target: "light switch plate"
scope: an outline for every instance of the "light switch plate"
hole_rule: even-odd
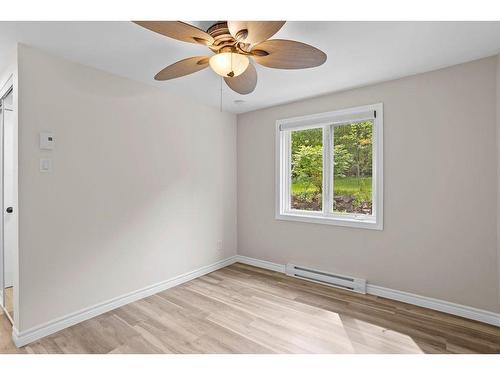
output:
[[[41,151],[42,150],[53,150],[55,145],[55,139],[53,133],[49,132],[42,132],[38,135],[40,136],[39,142]]]
[[[51,172],[52,170],[52,164],[51,159],[40,159],[40,172]]]

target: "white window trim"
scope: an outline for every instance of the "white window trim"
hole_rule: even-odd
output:
[[[276,121],[276,134],[275,138],[276,144],[276,194],[275,219],[284,220],[324,224],[379,230],[383,230],[383,103],[364,106],[280,120]],[[331,199],[331,183],[333,175],[333,164],[329,155],[332,149],[331,125],[337,125],[369,119],[373,121],[372,143],[373,173],[372,179],[373,203],[373,215],[368,216],[364,215],[342,214],[328,212]],[[323,147],[324,170],[329,171],[323,174],[323,212],[317,212],[288,209],[290,205],[290,199],[291,175],[289,169],[291,153],[290,136],[290,130],[296,130],[323,127],[323,145],[329,147]]]

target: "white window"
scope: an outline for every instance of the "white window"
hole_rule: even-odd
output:
[[[383,104],[371,105],[276,121],[276,219],[329,224],[381,230],[383,226],[383,177],[382,173],[383,161],[382,157],[383,127]]]

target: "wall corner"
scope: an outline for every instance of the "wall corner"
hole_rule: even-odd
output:
[[[497,308],[500,312],[500,54],[498,54],[496,60],[496,127],[496,134],[497,168],[497,235],[497,271],[498,297]]]

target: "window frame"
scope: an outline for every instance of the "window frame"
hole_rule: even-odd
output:
[[[275,136],[276,146],[276,195],[275,218],[279,220],[284,220],[324,224],[379,230],[383,230],[383,103],[368,105],[285,119],[276,121],[276,132]],[[333,127],[366,120],[373,120],[372,143],[372,215],[348,214],[332,212],[333,202],[333,186],[334,182],[333,169]],[[323,180],[322,211],[312,211],[291,209],[291,132],[295,130],[313,129],[314,128],[323,128]]]

